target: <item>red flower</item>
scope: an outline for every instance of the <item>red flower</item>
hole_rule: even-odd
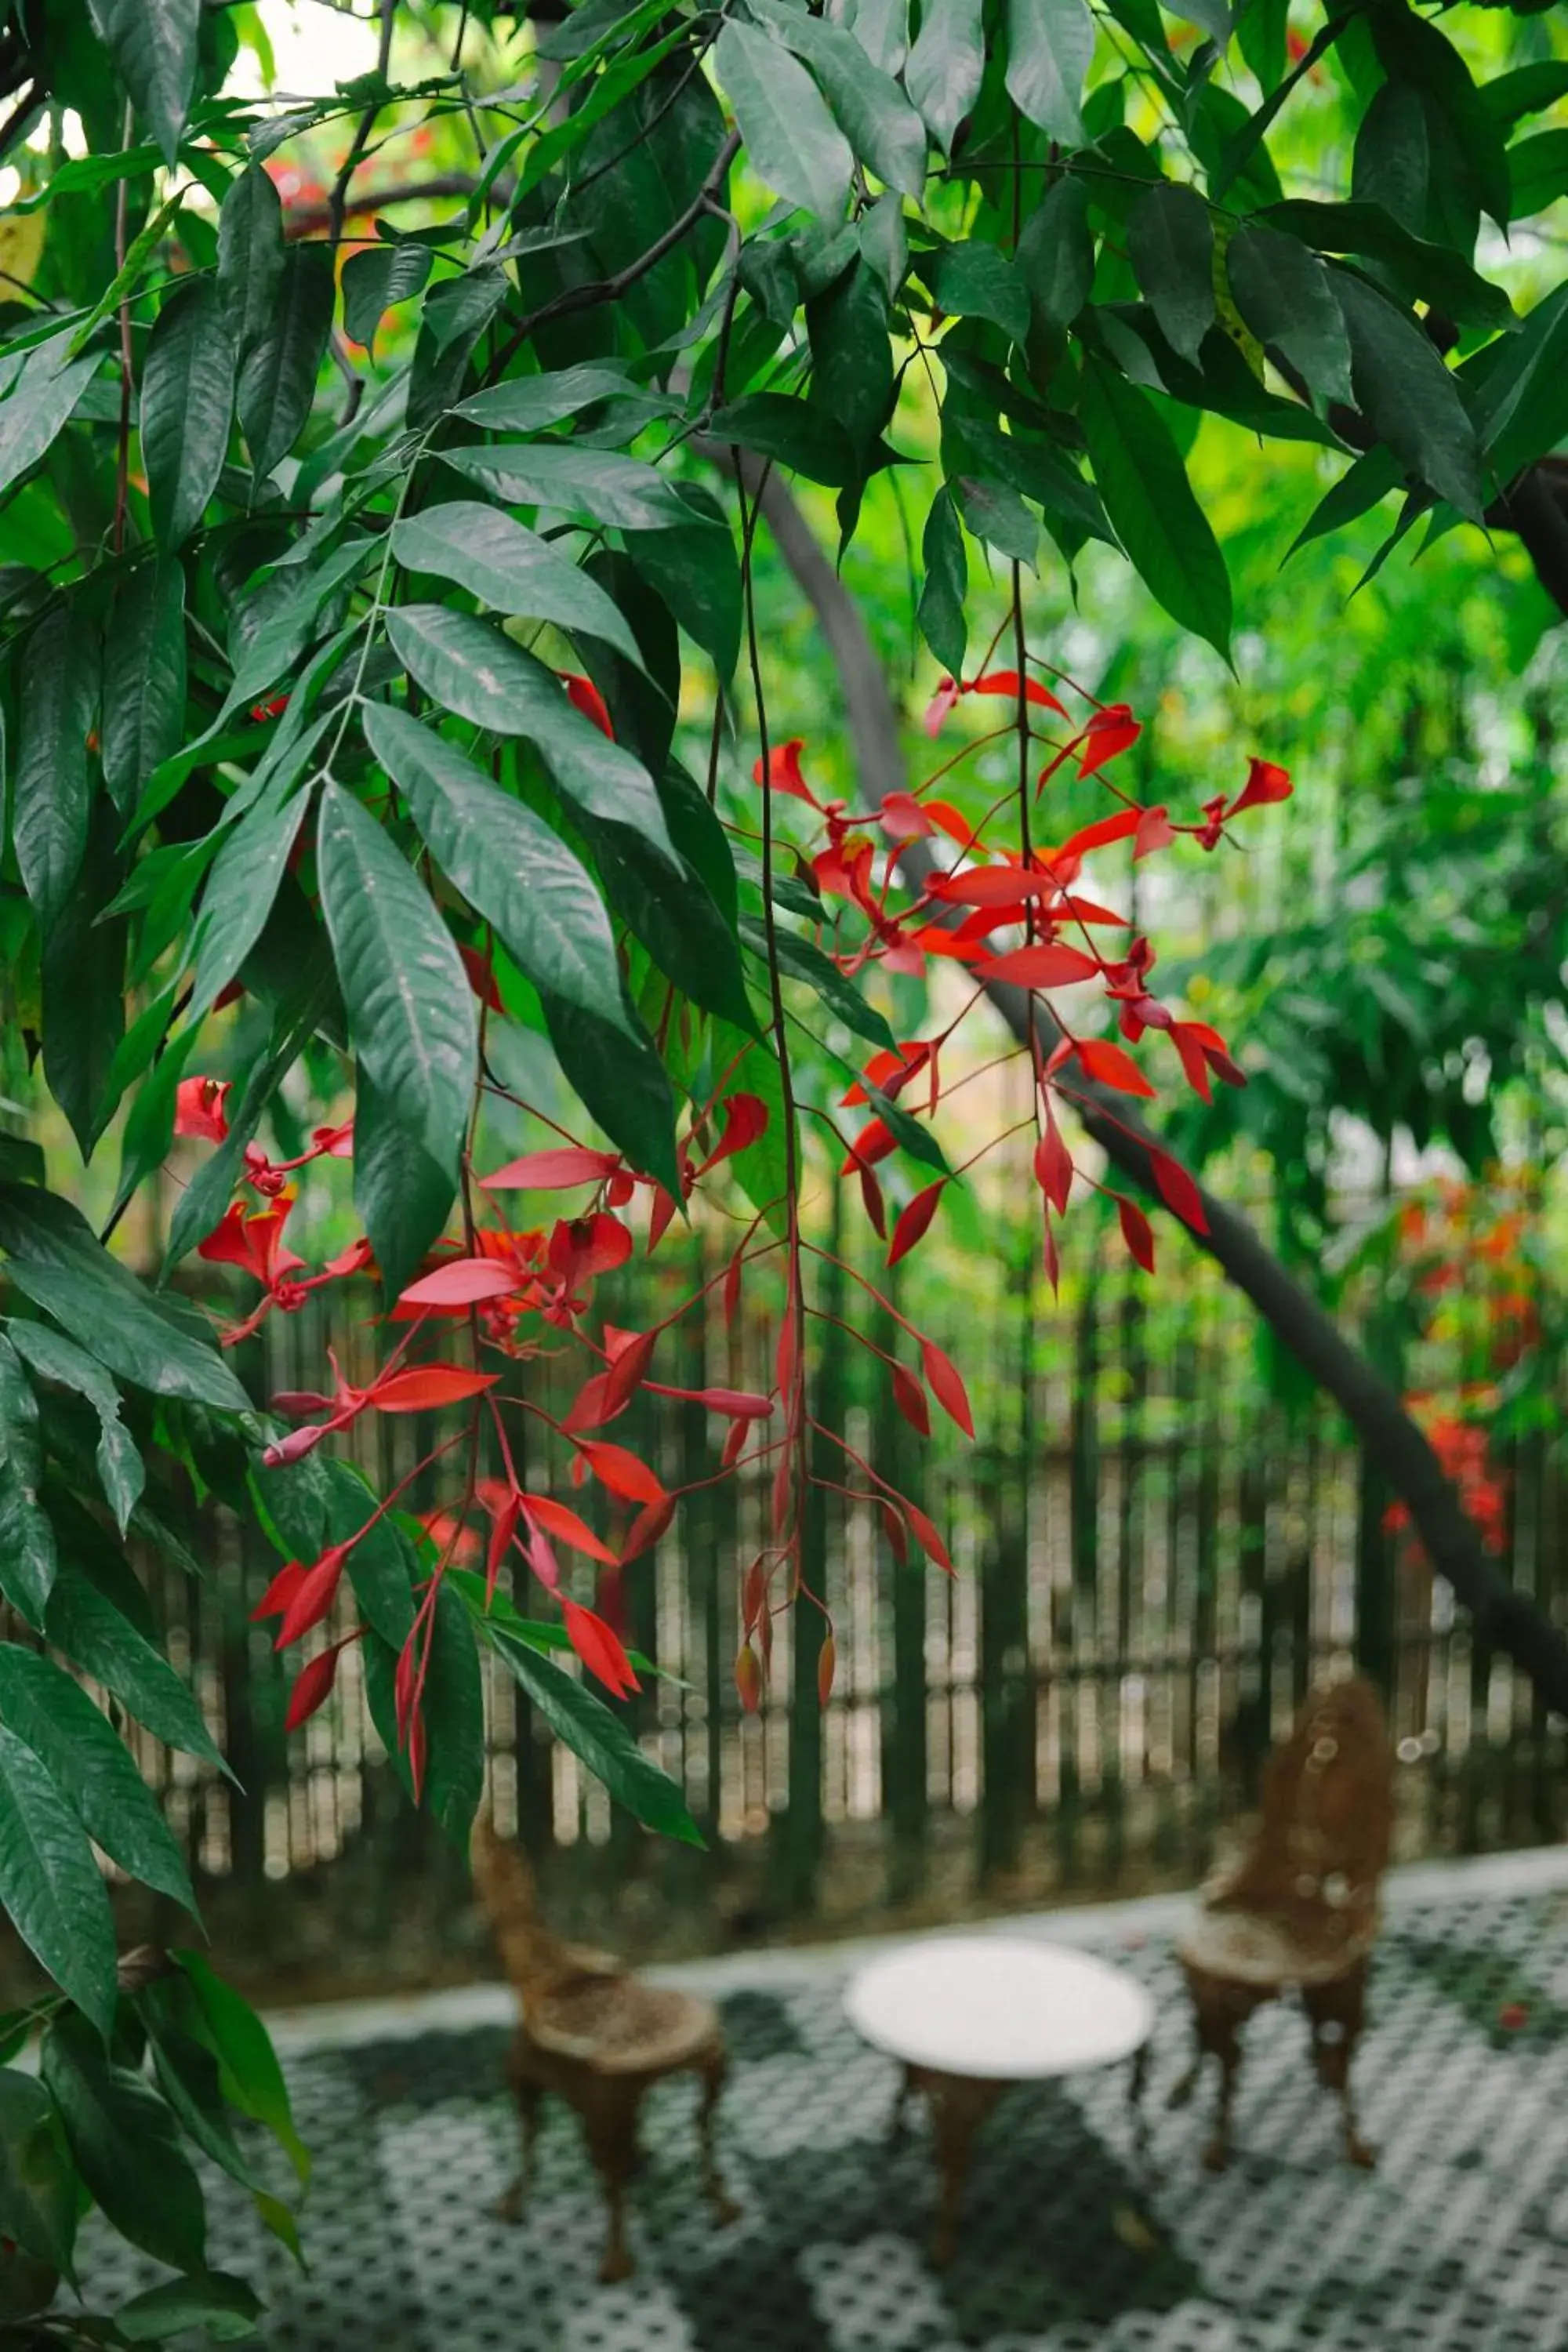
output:
[[[197,1137],[221,1143],[226,1138],[229,1129],[224,1109],[231,1083],[205,1076],[195,1076],[181,1081],[176,1089],[174,1133],[177,1137]]]
[[[619,1638],[603,1617],[562,1594],[561,1602],[566,1633],[573,1647],[589,1671],[620,1698],[641,1688]]]
[[[821,810],[822,805],[805,781],[801,766],[801,754],[805,747],[803,739],[796,738],[770,748],[768,765],[768,781],[772,789],[800,799],[815,809]],[[753,767],[753,782],[760,785],[763,779],[763,763],[760,756]]]
[[[614,731],[607,707],[597,688],[586,677],[573,674],[562,674],[568,699],[577,710],[613,740]]]
[[[233,1203],[219,1224],[197,1245],[197,1255],[208,1262],[237,1265],[262,1284],[275,1299],[289,1275],[306,1263],[288,1249],[283,1240],[283,1230],[296,1196],[287,1191],[266,1209],[248,1210],[243,1201]]]

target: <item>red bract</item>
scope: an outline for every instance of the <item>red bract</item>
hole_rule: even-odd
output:
[[[596,1613],[562,1594],[561,1602],[566,1633],[573,1647],[589,1672],[606,1685],[616,1697],[625,1697],[641,1687],[621,1643],[610,1626]]]
[[[830,1633],[825,1639],[818,1655],[816,1677],[818,1705],[826,1706],[830,1696],[835,1679],[837,1656],[836,1641]]]
[[[333,1687],[340,1655],[348,1637],[344,1641],[335,1643],[307,1663],[294,1682],[284,1720],[284,1732],[290,1733],[299,1728],[322,1706]]]
[[[925,1513],[907,1498],[900,1497],[899,1506],[910,1532],[930,1559],[951,1576],[955,1573],[947,1548],[934,1524]]]
[[[1164,806],[1144,808],[1139,815],[1134,843],[1133,856],[1135,863],[1174,842],[1176,835]]]
[[[795,738],[770,748],[767,775],[771,789],[800,799],[815,809],[821,810],[823,806],[806,784],[801,769],[801,754],[805,748],[804,739]],[[760,785],[763,780],[763,761],[760,757],[753,765],[753,782]]]
[[[440,1364],[401,1368],[379,1377],[363,1395],[363,1403],[382,1412],[395,1414],[434,1411],[471,1398],[494,1386],[500,1375]]]
[[[574,1290],[578,1283],[624,1265],[633,1253],[633,1234],[619,1220],[604,1211],[584,1218],[558,1222],[552,1233],[547,1251],[549,1265],[567,1291]]]
[[[273,1294],[284,1277],[306,1263],[288,1249],[281,1236],[296,1196],[291,1192],[281,1194],[274,1204],[265,1209],[249,1211],[243,1202],[234,1202],[217,1226],[197,1246],[197,1255],[207,1262],[234,1265],[260,1282]]]
[[[976,976],[982,980],[1003,982],[1031,989],[1047,989],[1070,985],[1096,977],[1101,969],[1096,959],[1073,947],[1058,944],[1037,944],[982,960],[975,967]]]
[[[1144,1270],[1152,1273],[1154,1269],[1154,1247],[1152,1233],[1145,1213],[1126,1197],[1118,1196],[1118,1212],[1122,1234],[1134,1259]]]
[[[675,1508],[674,1498],[666,1495],[660,1502],[647,1505],[638,1514],[629,1529],[620,1555],[623,1566],[639,1557],[661,1538],[672,1521]]]
[[[921,1342],[922,1366],[927,1382],[946,1412],[968,1437],[974,1438],[974,1424],[964,1382],[956,1366],[936,1342],[922,1336]]]
[[[1169,1208],[1196,1234],[1205,1234],[1209,1230],[1199,1188],[1188,1171],[1163,1150],[1152,1150],[1150,1153],[1151,1171],[1159,1192]]]
[[[576,1512],[550,1497],[525,1492],[521,1497],[523,1512],[552,1536],[597,1560],[611,1566],[616,1564],[617,1555],[598,1538]]]
[[[950,677],[942,677],[924,713],[922,724],[928,736],[934,738],[939,731],[945,717],[959,698],[962,690],[957,680]]]
[[[895,1402],[901,1414],[923,1438],[931,1435],[929,1405],[923,1389],[916,1379],[901,1365],[894,1362],[889,1368],[891,1382]]]
[[[1034,1172],[1043,1192],[1058,1214],[1066,1212],[1074,1174],[1073,1161],[1062,1138],[1047,1097],[1044,1124],[1034,1155]]]
[[[597,688],[587,677],[574,674],[561,674],[568,699],[577,710],[613,740],[614,730],[606,704]]]
[[[960,872],[941,875],[930,886],[930,896],[944,902],[980,908],[1020,907],[1058,887],[1048,877],[1022,867],[1000,864],[969,867]]]
[[[1292,787],[1288,770],[1253,755],[1250,761],[1247,781],[1228,808],[1227,815],[1232,816],[1249,807],[1280,802],[1291,796]]]
[[[879,1239],[885,1239],[887,1234],[885,1203],[881,1187],[873,1169],[857,1157],[855,1167],[863,1202],[869,1222]]]
[[[723,1099],[724,1122],[720,1142],[695,1173],[700,1178],[728,1158],[757,1142],[765,1132],[769,1122],[769,1110],[762,1098],[752,1093],[737,1093]]]
[[[304,1564],[292,1559],[275,1573],[257,1607],[250,1613],[250,1622],[264,1622],[270,1617],[282,1615],[292,1599],[306,1573]]]
[[[898,1218],[887,1262],[889,1268],[895,1265],[915,1247],[931,1225],[947,1180],[941,1178],[913,1196]]]
[[[879,814],[879,820],[884,832],[893,840],[900,843],[930,836],[935,828],[930,815],[911,794],[906,792],[894,792],[884,795]]]
[[[1087,724],[1078,769],[1080,779],[1089,776],[1137,740],[1142,732],[1142,725],[1133,716],[1129,706],[1119,704],[1097,710]]]
[[[258,723],[264,723],[282,714],[287,708],[289,698],[286,692],[264,702],[258,702],[251,706],[248,714],[252,720]]]
[[[174,1131],[176,1137],[192,1137],[221,1142],[229,1133],[225,1107],[231,1083],[205,1076],[195,1076],[181,1081],[176,1089],[176,1106]]]
[[[521,1157],[479,1181],[485,1190],[524,1189],[552,1190],[568,1188],[583,1182],[600,1182],[614,1174],[620,1165],[616,1155],[574,1145],[549,1148]]]
[[[854,1141],[840,1173],[847,1174],[858,1166],[869,1166],[890,1156],[895,1148],[894,1137],[882,1120],[874,1118],[860,1132]]]
[[[399,1295],[399,1304],[405,1307],[458,1308],[504,1295],[514,1286],[511,1271],[487,1257],[453,1260],[416,1281]]]
[[[291,1589],[274,1645],[280,1652],[329,1615],[336,1597],[348,1554],[358,1537],[328,1548],[310,1568],[305,1569]]]
[[[498,987],[491,961],[468,945],[459,944],[458,951],[474,993],[479,1002],[497,1013],[504,1013],[505,1006]]]
[[[1106,1040],[1086,1040],[1076,1044],[1074,1050],[1086,1076],[1118,1091],[1139,1097],[1153,1097],[1155,1090],[1133,1060],[1122,1048]]]
[[[666,1491],[653,1471],[629,1450],[607,1442],[579,1439],[577,1452],[605,1486],[631,1500],[657,1504],[666,1500]]]
[[[760,1707],[763,1685],[761,1666],[751,1644],[748,1641],[742,1644],[737,1655],[734,1673],[737,1691],[743,1709],[749,1715],[755,1715]]]

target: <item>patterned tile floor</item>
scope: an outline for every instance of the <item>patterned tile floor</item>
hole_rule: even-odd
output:
[[[1373,2019],[1357,2068],[1363,2126],[1381,2153],[1377,2171],[1361,2176],[1338,2161],[1332,2106],[1311,2081],[1300,2018],[1267,2011],[1250,2028],[1232,2170],[1215,2179],[1197,2162],[1205,2117],[1162,2104],[1186,2055],[1182,1992],[1159,1906],[1074,1919],[1071,1938],[1126,1965],[1154,1990],[1161,2012],[1152,2067],[1153,2185],[1136,2172],[1121,2073],[1011,2094],[989,2124],[974,2168],[962,2253],[940,2279],[921,2258],[932,2178],[922,2132],[887,2144],[893,2069],[858,2043],[839,2016],[843,1956],[724,1977],[723,2008],[735,2063],[721,2127],[724,2160],[742,2218],[715,2232],[695,2190],[689,2089],[673,2084],[653,2095],[634,2225],[639,2275],[612,2289],[595,2283],[603,2217],[572,2117],[552,2112],[542,2137],[537,2196],[522,2225],[507,2229],[489,2211],[514,2163],[513,2118],[499,2084],[506,2028],[498,2022],[320,2040],[289,2058],[300,2123],[318,2158],[303,2221],[310,2273],[259,2255],[247,2212],[214,2180],[212,2258],[255,2275],[271,2306],[264,2340],[278,2352],[1568,2352],[1568,1868],[1514,1880],[1456,1877],[1394,1904],[1375,1971]],[[101,2294],[151,2283],[152,2269],[101,2244],[86,2284]]]

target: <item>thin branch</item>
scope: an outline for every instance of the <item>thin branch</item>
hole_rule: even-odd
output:
[[[334,247],[341,243],[349,185],[368,144],[370,136],[382,106],[378,100],[364,108],[330,195],[328,208],[329,241]],[[384,86],[388,79],[397,0],[381,0],[381,21],[376,71]]]

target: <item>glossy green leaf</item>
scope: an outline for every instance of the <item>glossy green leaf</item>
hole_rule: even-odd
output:
[[[393,532],[393,553],[409,571],[453,580],[500,613],[546,620],[563,631],[597,636],[640,667],[641,656],[635,636],[614,602],[587,573],[537,534],[495,508],[471,500],[456,500],[431,507],[399,520]]]
[[[922,9],[919,32],[905,61],[904,87],[944,155],[951,152],[957,129],[973,106],[980,91],[984,63],[982,27],[982,0],[943,0],[942,5]]]
[[[117,1996],[115,1933],[106,1886],[83,1828],[45,1766],[16,1732],[0,1724],[0,1902],[22,1942],[104,2038],[111,2032]],[[90,2046],[94,2036],[84,2023],[80,2029]]]
[[[186,1686],[161,1654],[89,1579],[67,1560],[50,1595],[45,1627],[50,1643],[111,1694],[151,1732],[166,1744],[221,1767],[224,1761]]]
[[[1205,336],[1215,320],[1216,306],[1214,278],[1215,239],[1208,206],[1194,187],[1163,184],[1142,198],[1131,214],[1127,231],[1128,251],[1142,287],[1167,339],[1178,353],[1195,365]]]
[[[500,734],[523,737],[535,744],[562,797],[587,814],[638,826],[658,847],[668,849],[668,835],[652,778],[639,761],[570,704],[560,681],[536,658],[487,622],[437,605],[400,606],[388,615],[388,636],[409,674],[441,708]]]
[[[747,0],[752,16],[760,17],[784,44],[809,65],[856,156],[888,186],[918,200],[924,190],[927,145],[924,123],[890,74],[873,62],[862,42],[837,25],[787,5],[785,0]]]
[[[1024,117],[1066,146],[1081,144],[1083,129],[1080,109],[1084,85],[1094,49],[1095,27],[1085,0],[1007,0],[1007,91]]]
[[[438,453],[446,464],[507,502],[545,508],[584,522],[636,530],[688,525],[690,513],[672,482],[647,463],[617,453],[554,443],[502,443],[444,449]]]
[[[344,327],[349,339],[368,350],[387,310],[422,292],[430,272],[433,257],[424,245],[412,242],[383,243],[359,250],[345,261],[342,274]]]
[[[79,1684],[50,1660],[11,1643],[0,1643],[0,1722],[31,1751],[96,1844],[136,1878],[195,1912],[195,1905],[183,1856],[157,1802],[126,1746]]]
[[[1352,398],[1349,341],[1328,268],[1300,241],[1252,223],[1238,231],[1226,247],[1226,268],[1231,290],[1242,320],[1263,345],[1276,349],[1298,371],[1310,388],[1326,398],[1349,402]]]
[[[745,1028],[754,1025],[733,932],[696,872],[683,864],[679,883],[673,885],[666,861],[648,850],[636,832],[626,826],[589,824],[589,841],[612,908],[646,946],[662,972],[694,1003]]]
[[[920,1164],[930,1166],[947,1177],[954,1174],[933,1132],[900,1104],[875,1087],[867,1086],[865,1090],[871,1108],[900,1148]]]
[[[309,2179],[311,2161],[295,2128],[287,2085],[265,2024],[241,1996],[221,1978],[201,1954],[183,1948],[174,1954],[195,1995],[200,2015],[200,2029],[220,2063],[220,2085],[229,2104],[269,2130],[289,2157],[301,2183]]]
[[[133,572],[116,597],[106,633],[103,663],[102,760],[106,784],[121,814],[128,817],[147,778],[184,740],[186,684],[184,572],[180,562],[163,557]]]
[[[996,247],[980,238],[963,243],[940,247],[921,263],[938,306],[947,315],[981,317],[997,325],[1015,343],[1024,343],[1031,322],[1028,289],[1019,270]]]
[[[775,933],[777,957],[781,971],[810,987],[828,1010],[853,1033],[879,1046],[896,1051],[896,1040],[884,1016],[866,1002],[859,990],[822,950],[810,942],[779,928]],[[744,918],[741,928],[745,943],[765,970],[769,960],[767,931],[759,919]]]
[[[1405,85],[1417,93],[1426,115],[1427,142],[1436,167],[1430,178],[1426,234],[1468,255],[1473,248],[1480,214],[1488,214],[1500,229],[1508,227],[1510,184],[1502,131],[1483,104],[1463,58],[1437,26],[1408,7],[1373,10],[1367,20],[1380,62],[1392,83]]]
[[[444,280],[428,293],[423,308],[423,331],[439,353],[460,344],[466,349],[491,320],[510,289],[510,281],[503,268],[493,265],[472,268],[458,278]]]
[[[102,352],[68,359],[68,335],[62,333],[29,353],[18,377],[0,404],[0,495],[45,456],[72,415],[101,366]]]
[[[122,1536],[145,1485],[145,1469],[138,1446],[121,1421],[121,1398],[110,1377],[98,1360],[52,1328],[42,1323],[16,1320],[9,1327],[12,1346],[37,1375],[61,1384],[86,1398],[99,1416],[101,1433],[96,1458],[105,1494]]]
[[[154,137],[167,164],[174,166],[194,90],[200,37],[202,0],[88,0],[93,25],[110,50],[136,115]]]
[[[464,1856],[482,1792],[485,1770],[485,1705],[476,1634],[468,1612],[458,1593],[444,1583],[437,1601],[435,1629],[423,1698],[427,1746],[425,1800],[428,1811]]]
[[[225,835],[203,890],[195,935],[195,965],[189,1013],[195,1023],[237,974],[261,935],[273,907],[310,803],[310,793],[298,790],[258,802]]]
[[[729,524],[716,500],[706,500],[699,486],[689,486],[690,520],[686,529],[623,533],[626,548],[637,572],[670,611],[678,624],[713,661],[721,681],[727,685],[733,674],[741,649],[742,597],[740,561]]]
[[[964,608],[968,584],[968,568],[962,530],[951,490],[945,488],[938,490],[929,511],[922,540],[924,575],[918,605],[918,625],[932,653],[955,679],[962,677],[967,641],[967,626]]]
[[[9,1338],[0,1335],[0,1591],[28,1624],[40,1631],[58,1571],[54,1529],[38,1496],[43,1482],[43,1454],[37,1397]]]
[[[1531,461],[1552,451],[1568,433],[1568,288],[1559,288],[1527,315],[1520,333],[1504,343],[1473,396],[1472,412],[1490,474],[1506,484]]]
[[[399,1118],[438,1167],[454,1173],[471,1102],[479,1043],[473,996],[449,933],[419,878],[378,823],[342,788],[330,782],[322,793],[317,828],[317,860],[322,907],[356,1052],[382,1094],[396,1105]]]
[[[1506,158],[1510,177],[1510,220],[1531,219],[1568,193],[1568,129],[1554,129],[1515,143],[1508,150]]]
[[[153,1297],[133,1275],[102,1247],[80,1213],[62,1199],[0,1181],[0,1247],[7,1253],[9,1279],[118,1378],[160,1395],[206,1404],[220,1412],[247,1413],[250,1401],[215,1345],[197,1338],[188,1325]]]
[[[1549,110],[1568,96],[1568,59],[1542,58],[1522,65],[1487,80],[1480,88],[1480,101],[1490,118],[1506,130],[1529,115]]]
[[[51,2024],[43,2040],[40,2074],[61,2115],[72,2154],[89,2190],[114,2228],[157,2260],[186,2273],[201,2270],[205,2253],[205,2210],[200,2182],[179,2140],[177,2126],[169,2108],[142,2077],[111,2060],[80,2019],[67,2013]]]
[[[254,163],[237,175],[225,196],[219,216],[217,284],[240,364],[272,332],[282,286],[285,255],[281,199],[270,176]]]
[[[1459,323],[1506,330],[1517,323],[1506,293],[1482,278],[1454,250],[1415,236],[1377,204],[1328,203],[1307,199],[1292,199],[1272,205],[1258,216],[1258,224],[1293,236],[1319,251],[1334,255],[1352,254],[1383,264],[1410,297],[1428,301]]]
[[[226,457],[235,395],[236,354],[227,317],[215,281],[203,276],[176,288],[163,305],[148,345],[141,385],[140,425],[153,530],[160,546],[168,551],[180,548],[200,523],[214,495]]]
[[[716,1021],[710,1025],[707,1085],[709,1094],[749,1093],[762,1100],[769,1117],[759,1138],[733,1155],[729,1164],[743,1194],[763,1217],[771,1232],[782,1238],[788,1231],[790,1137],[775,1044],[771,1036],[758,1042],[729,1024]],[[797,1122],[795,1156],[797,1171],[801,1164]]]
[[[1060,328],[1071,323],[1088,300],[1094,276],[1094,245],[1089,224],[1089,193],[1083,180],[1068,175],[1058,180],[1026,221],[1017,243],[1015,265],[1027,286],[1040,320]]]
[[[489,1618],[479,1621],[489,1646],[514,1677],[552,1734],[587,1766],[613,1798],[649,1829],[696,1847],[704,1843],[678,1786],[645,1756],[626,1724],[584,1685],[510,1634],[502,1625]]]
[[[679,1199],[680,1191],[675,1144],[675,1106],[669,1082],[651,1039],[629,1012],[615,1025],[544,993],[541,997],[549,1034],[565,1079],[591,1116],[637,1171],[653,1176]]]
[[[583,410],[626,395],[637,388],[620,369],[597,362],[586,362],[530,376],[513,377],[486,387],[458,404],[454,415],[494,432],[530,435],[542,432]]]
[[[1360,518],[1402,483],[1400,460],[1381,442],[1359,457],[1319,502],[1289,551],[1291,555],[1306,544]]]
[[[811,78],[795,58],[753,26],[731,17],[723,26],[714,51],[718,79],[732,107],[743,138],[749,165],[764,183],[790,203],[830,220],[841,219],[847,208],[853,163],[851,150]]]
[[[258,481],[265,478],[293,446],[310,410],[332,319],[336,290],[330,248],[318,242],[297,242],[288,247],[270,319],[242,362],[237,391],[238,415]]]
[[[1099,493],[1053,446],[1023,431],[1004,435],[997,429],[966,418],[962,425],[962,444],[986,475],[1070,522],[1081,534],[1115,543]]]
[[[162,2343],[200,2328],[214,2342],[241,2341],[254,2334],[264,2305],[246,2280],[226,2273],[203,2271],[148,2288],[119,2306],[113,2319],[119,2336],[130,2344]]]
[[[91,799],[87,742],[100,698],[97,640],[70,602],[62,599],[37,625],[23,646],[20,672],[20,718],[11,783],[11,835],[21,877],[46,938],[64,910],[80,872],[88,839]]]
[[[1455,380],[1418,323],[1356,275],[1335,272],[1335,292],[1350,334],[1354,395],[1374,429],[1407,467],[1468,518],[1479,522],[1483,505],[1477,435]]]
[[[1179,625],[1205,638],[1228,661],[1233,604],[1228,573],[1212,528],[1195,499],[1169,428],[1146,394],[1095,356],[1086,360],[1079,410],[1096,481],[1112,525],[1135,568],[1156,599]]]
[[[365,712],[365,735],[372,752],[396,782],[436,862],[478,913],[492,925],[512,961],[538,988],[617,1026],[627,1017],[609,919],[592,878],[573,852],[534,813],[500,788],[451,744],[404,713],[378,704]]]
[[[1038,524],[1015,489],[965,472],[951,477],[949,486],[971,533],[1004,555],[1035,568],[1038,546]]]
[[[750,394],[716,411],[708,427],[714,441],[750,449],[813,481],[841,488],[857,477],[856,455],[841,426],[829,413],[801,397],[764,392]]]
[[[59,2119],[48,2093],[36,2076],[8,2065],[0,2070],[0,2231],[26,2254],[63,2273],[70,2272],[78,2216],[78,2184]]]
[[[875,447],[887,424],[896,388],[888,338],[888,308],[883,288],[875,271],[858,258],[835,282],[807,301],[806,316],[813,362],[811,401],[835,418],[848,438],[862,470],[869,471]]]

